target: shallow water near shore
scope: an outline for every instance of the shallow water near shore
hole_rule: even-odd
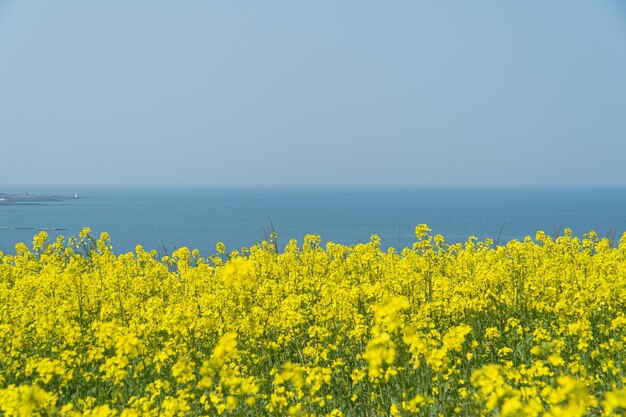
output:
[[[104,230],[110,234],[115,252],[133,251],[137,243],[164,254],[182,246],[200,249],[204,255],[214,254],[217,241],[223,241],[229,250],[251,245],[265,238],[272,229],[278,233],[278,243],[281,248],[292,238],[301,242],[305,234],[320,234],[323,240],[349,244],[366,242],[374,232],[381,237],[383,246],[404,247],[413,243],[415,225],[424,223],[451,242],[465,241],[471,234],[480,239],[491,237],[501,243],[534,235],[538,229],[555,236],[569,226],[577,236],[594,229],[601,236],[620,238],[626,229],[626,188],[520,188],[310,187],[60,187],[3,188],[0,192],[30,192],[34,194],[73,195],[76,191],[80,198],[42,204],[0,206],[0,251],[13,254],[16,242],[31,243],[34,235],[45,228],[51,237],[76,235],[85,226],[91,227],[96,237]]]

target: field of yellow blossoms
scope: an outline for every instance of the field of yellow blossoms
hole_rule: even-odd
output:
[[[35,237],[31,248],[19,243],[14,256],[0,253],[0,416],[189,416],[212,415],[251,416],[267,415],[322,416],[597,416],[624,415],[626,406],[626,234],[615,244],[591,232],[579,239],[568,230],[554,239],[539,231],[535,237],[500,245],[470,237],[465,243],[450,244],[421,224],[416,229],[415,243],[401,252],[383,249],[376,235],[368,243],[349,246],[322,242],[319,236],[308,235],[300,245],[294,240],[279,252],[270,241],[229,253],[220,243],[215,256],[204,257],[184,247],[161,259],[138,246],[134,253],[115,255],[106,232],[97,239],[85,228],[77,238],[50,240],[44,231]]]

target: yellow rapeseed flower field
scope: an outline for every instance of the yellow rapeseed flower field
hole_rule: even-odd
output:
[[[535,237],[500,245],[470,237],[465,243],[449,244],[422,224],[416,228],[416,240],[411,248],[382,250],[378,236],[358,245],[322,244],[319,236],[308,235],[301,245],[292,240],[282,252],[269,242],[230,252],[218,243],[217,255],[205,257],[184,247],[161,259],[139,246],[134,253],[115,255],[106,232],[96,240],[87,228],[77,237],[50,242],[45,231],[35,236],[32,247],[18,243],[15,255],[0,254],[0,414],[8,416],[256,416],[260,415],[327,416],[624,416],[626,400],[626,234],[615,245],[591,232],[579,239],[568,230],[554,239],[539,231]]]

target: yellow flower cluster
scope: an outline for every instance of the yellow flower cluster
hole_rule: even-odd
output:
[[[471,237],[464,243],[449,244],[425,225],[419,225],[414,245],[401,251],[381,249],[379,237],[373,235],[369,243],[346,246],[333,243],[322,244],[319,236],[307,235],[301,246],[293,240],[280,252],[273,240],[231,252],[218,243],[216,255],[205,257],[184,247],[161,259],[139,246],[131,253],[116,255],[106,233],[96,240],[87,228],[76,237],[51,241],[45,231],[35,236],[32,247],[18,243],[15,255],[0,253],[0,416],[189,416],[212,415],[251,416],[265,415],[322,416],[617,416],[626,413],[626,235],[615,245],[591,232],[578,239],[569,229],[555,239],[543,233],[501,246]]]

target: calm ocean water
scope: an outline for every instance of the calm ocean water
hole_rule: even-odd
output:
[[[38,228],[61,228],[66,230],[49,232],[52,237],[76,235],[84,225],[91,227],[96,236],[102,231],[109,232],[116,252],[128,252],[141,243],[146,249],[171,250],[183,246],[200,249],[204,255],[214,254],[217,241],[223,241],[230,250],[248,246],[263,239],[265,232],[273,223],[281,248],[291,238],[301,241],[305,234],[320,234],[323,240],[349,244],[368,241],[371,234],[378,233],[384,246],[405,247],[414,242],[414,227],[420,223],[427,223],[435,233],[440,233],[450,241],[465,241],[469,235],[497,238],[501,231],[500,242],[532,236],[540,229],[553,236],[569,226],[578,236],[592,229],[603,236],[614,234],[619,238],[626,229],[626,188],[391,188],[269,187],[139,188],[24,187],[0,190],[9,193],[28,191],[37,194],[73,195],[78,192],[80,199],[40,205],[0,205],[0,251],[13,254],[16,242],[30,243]]]

